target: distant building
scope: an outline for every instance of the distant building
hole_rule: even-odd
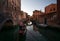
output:
[[[29,14],[27,17],[27,21],[29,24],[31,16]]]
[[[28,15],[29,14],[23,11],[21,11],[21,13],[20,18],[21,16],[20,20],[25,21],[27,21]]]
[[[34,20],[38,20],[38,16],[40,15],[40,11],[38,10],[34,10],[33,13],[33,18]]]
[[[44,13],[43,12],[39,10],[35,10],[34,12],[33,10],[33,20],[37,21],[38,22],[43,23],[44,19],[43,21],[44,17],[43,19],[44,15]]]

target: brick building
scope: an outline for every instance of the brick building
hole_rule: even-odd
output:
[[[57,24],[57,4],[49,4],[49,5],[45,7],[45,12],[44,13],[41,11],[37,10],[33,11],[33,20],[34,20],[42,24],[55,25]]]
[[[21,11],[20,17],[20,21],[21,19],[24,23],[25,22],[28,20],[28,13],[27,13],[23,11]]]
[[[54,12],[58,11],[57,10],[57,4],[49,4],[49,5],[45,7],[45,13],[48,14]]]
[[[50,25],[56,25],[57,23],[57,19],[56,21],[57,17],[57,4],[51,4],[45,7],[45,17],[47,21],[47,24]]]
[[[19,13],[20,15],[21,7],[21,0],[0,0],[0,13],[1,17],[2,15],[7,18],[13,18],[13,22],[14,20],[15,22],[19,20],[17,20]]]
[[[57,22],[60,26],[60,0],[57,0]]]
[[[34,20],[40,23],[43,23],[44,19],[44,13],[43,12],[39,10],[35,10],[34,12],[33,10],[33,20]]]

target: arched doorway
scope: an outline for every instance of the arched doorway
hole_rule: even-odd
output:
[[[6,20],[3,25],[1,30],[4,31],[8,30],[13,28],[13,22],[10,18],[9,20]]]

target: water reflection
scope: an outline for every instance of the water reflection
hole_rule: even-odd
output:
[[[27,26],[27,32],[25,37],[21,37],[20,40],[21,41],[22,38],[22,41],[60,41],[60,32],[50,29],[39,28],[39,29],[34,25],[30,25],[32,26]]]
[[[38,28],[34,25],[33,24],[33,29],[34,31],[38,31]]]
[[[35,27],[37,26],[32,25],[31,26],[27,26],[27,30],[26,37],[26,41],[47,41],[47,40],[40,32],[39,34],[38,28]]]
[[[38,28],[34,25],[30,25],[32,26],[26,26],[27,28],[27,32],[25,36],[18,36],[20,37],[19,40],[22,41],[47,41],[47,38],[41,34],[38,30]]]
[[[25,41],[26,39],[26,35],[22,36],[19,36],[19,41]]]

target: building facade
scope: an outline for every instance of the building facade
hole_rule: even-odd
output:
[[[21,7],[21,0],[1,0],[0,3],[0,14],[4,14],[2,15],[7,18],[12,18],[12,19],[14,23],[19,20],[18,17],[19,13],[20,15]]]
[[[47,22],[45,22],[49,25],[56,25],[57,23],[57,19],[56,21],[57,17],[57,4],[51,4],[45,7],[45,17]]]
[[[43,12],[39,10],[35,10],[34,12],[33,10],[33,20],[38,21],[36,22],[43,23],[44,21],[44,13]]]
[[[21,21],[26,22],[28,19],[28,13],[23,11],[21,11],[20,20],[23,20]]]
[[[57,22],[59,26],[60,24],[60,0],[57,0]]]
[[[49,14],[50,13],[58,11],[57,10],[57,4],[49,4],[49,5],[45,7],[45,14]]]
[[[49,4],[49,5],[45,7],[45,12],[43,12],[39,10],[37,10],[33,11],[33,20],[34,20],[40,23],[40,24],[44,24],[53,25],[57,25],[57,4]]]

